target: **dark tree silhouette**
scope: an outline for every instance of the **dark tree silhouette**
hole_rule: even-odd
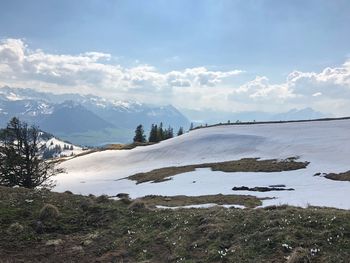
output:
[[[166,128],[163,132],[163,140],[169,139],[174,137],[173,132],[173,128],[169,126],[167,130]]]
[[[54,168],[54,164],[52,162],[46,161],[42,158],[42,151],[41,147],[46,147],[40,143],[40,131],[37,127],[33,126],[28,127],[27,123],[23,122],[16,118],[13,118],[8,124],[6,128],[0,133],[0,185],[13,187],[14,186],[19,186],[29,188],[34,188],[38,186],[52,186],[52,182],[51,177],[56,174],[63,171]]]
[[[157,142],[164,140],[164,136],[163,123],[161,122],[157,131]]]
[[[149,142],[158,142],[158,140],[157,136],[158,130],[157,125],[152,124],[149,137]]]
[[[136,142],[142,143],[146,142],[146,137],[144,133],[144,130],[142,125],[138,125],[135,131],[135,135],[133,141]]]
[[[160,141],[169,139],[174,137],[174,131],[172,127],[170,125],[167,129],[163,128],[163,123],[161,122],[158,127],[156,124],[152,124],[149,136],[149,142],[160,142]]]

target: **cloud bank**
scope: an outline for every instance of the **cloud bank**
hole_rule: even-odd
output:
[[[0,86],[6,85],[16,87],[28,87],[46,91],[57,92],[89,93],[122,99],[131,99],[149,103],[165,104],[171,103],[178,107],[189,108],[208,108],[229,111],[258,110],[273,111],[281,111],[293,108],[311,107],[324,112],[331,112],[337,115],[350,115],[350,59],[340,66],[332,68],[328,67],[320,72],[306,72],[294,71],[289,74],[283,83],[273,83],[265,76],[258,76],[240,85],[234,84],[236,79],[245,72],[242,70],[214,71],[204,67],[189,68],[179,71],[162,72],[153,66],[140,64],[133,67],[126,67],[113,63],[112,55],[99,52],[88,52],[76,55],[58,54],[51,54],[39,49],[31,49],[22,39],[5,39],[0,42]]]

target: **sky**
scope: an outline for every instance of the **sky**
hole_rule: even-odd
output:
[[[85,94],[89,93],[114,99],[131,100],[161,105],[172,104],[178,108],[195,109],[210,109],[220,111],[257,111],[280,112],[294,108],[311,107],[316,110],[339,116],[350,115],[350,0],[292,0],[288,1],[272,0],[181,0],[174,1],[98,0],[75,1],[67,0],[54,0],[10,1],[0,0],[0,86],[30,88],[58,93],[69,92]]]

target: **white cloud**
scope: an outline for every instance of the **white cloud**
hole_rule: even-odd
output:
[[[289,74],[287,80],[287,84],[291,90],[295,93],[300,94],[304,96],[311,96],[315,94],[321,94],[330,98],[342,98],[345,96],[349,98],[350,94],[350,61],[346,61],[341,67],[332,68],[328,67],[319,73],[311,72],[303,72],[295,71]]]
[[[228,99],[234,102],[239,102],[247,104],[251,104],[251,109],[256,110],[266,109],[272,111],[283,111],[292,108],[312,107],[317,110],[328,113],[332,113],[336,115],[350,115],[350,59],[340,66],[332,68],[328,67],[320,72],[307,72],[293,71],[287,77],[285,82],[274,84],[265,76],[258,76],[253,80],[246,83],[238,87],[235,87],[230,91]]]
[[[166,78],[169,85],[180,87],[191,87],[189,86],[198,87],[213,87],[220,83],[223,79],[238,75],[244,72],[240,70],[226,71],[210,71],[204,67],[197,67],[195,68],[188,68],[181,72],[179,71],[172,71],[166,74]]]
[[[169,94],[173,87],[200,87],[204,86],[213,87],[220,83],[223,79],[240,74],[240,70],[228,71],[211,71],[203,67],[193,68],[186,69],[182,71],[174,71],[162,73],[155,68],[149,65],[140,65],[129,68],[110,63],[112,56],[109,54],[98,52],[88,52],[77,55],[60,55],[47,53],[41,50],[31,50],[21,39],[6,39],[0,42],[0,83],[9,85],[20,86],[26,83],[36,86],[50,88],[54,91],[88,92],[97,94],[112,93],[112,96],[119,96],[130,91],[129,96],[137,97],[136,91],[143,94],[148,91],[151,98],[152,92],[156,92]]]
[[[350,60],[337,67],[328,67],[320,72],[306,72],[292,71],[283,83],[273,83],[265,76],[257,76],[253,79],[241,85],[233,85],[232,78],[242,74],[242,70],[216,71],[209,70],[205,67],[198,67],[166,72],[162,72],[150,65],[140,65],[127,68],[114,63],[115,59],[109,54],[98,52],[88,52],[75,55],[59,54],[51,54],[39,49],[35,50],[29,48],[23,40],[17,39],[5,39],[0,42],[0,85],[6,85],[18,87],[28,87],[60,92],[94,93],[93,94],[124,99],[134,99],[152,103],[172,103],[178,106],[192,108],[208,108],[224,110],[257,110],[280,111],[295,107],[315,107],[315,109],[327,112],[334,109],[336,114],[350,114]]]
[[[281,84],[270,84],[269,78],[265,77],[258,76],[253,80],[248,82],[242,85],[238,88],[233,90],[230,95],[232,99],[240,98],[243,99],[251,99],[257,101],[261,100],[262,101],[269,101],[278,99],[279,100],[286,100],[297,96],[291,92],[288,87],[285,83]]]

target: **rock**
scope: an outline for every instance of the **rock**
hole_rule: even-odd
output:
[[[122,199],[123,198],[127,198],[128,199],[129,198],[129,194],[125,193],[119,193],[115,196]]]

